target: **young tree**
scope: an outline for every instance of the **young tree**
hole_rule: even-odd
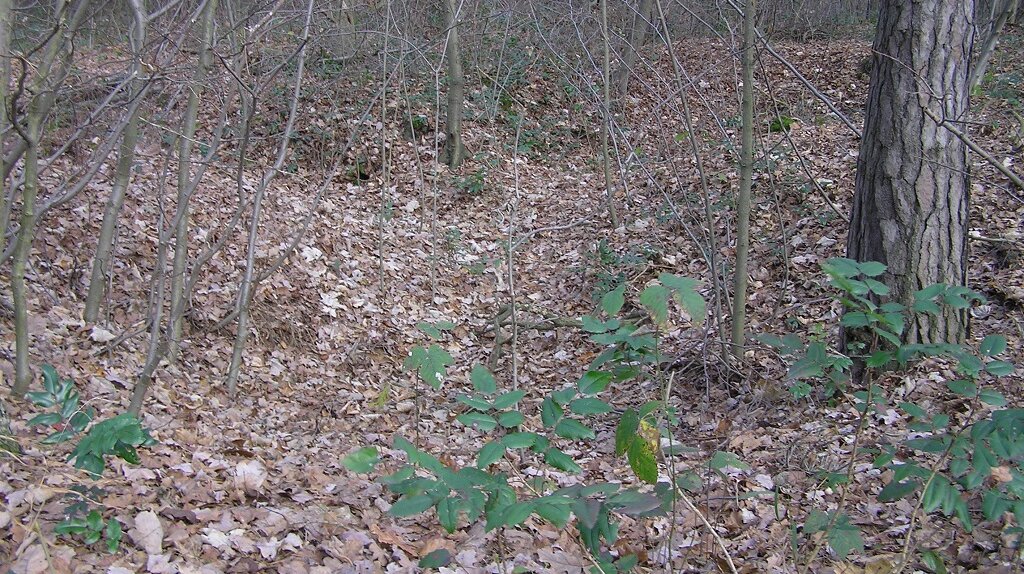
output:
[[[464,158],[466,153],[462,140],[461,124],[465,85],[461,56],[458,25],[458,17],[459,3],[455,0],[445,0],[445,15],[448,34],[446,49],[446,54],[448,69],[448,79],[447,115],[445,148],[441,160],[453,169],[458,167]]]
[[[732,351],[736,357],[742,357],[745,343],[745,332],[748,279],[748,259],[750,247],[750,216],[752,196],[753,150],[754,57],[756,0],[747,0],[744,10],[743,23],[742,80],[742,121],[739,193],[737,200],[737,241],[735,265],[731,335]]]
[[[918,1],[882,0],[873,49],[874,61],[867,104],[865,126],[858,162],[855,194],[847,246],[848,257],[858,261],[880,261],[889,267],[883,279],[895,301],[910,304],[916,291],[934,283],[963,285],[966,281],[968,198],[969,183],[966,145],[939,123],[961,121],[967,113],[969,101],[969,68],[973,38],[974,0],[924,0]],[[966,313],[948,308],[939,317],[919,314],[903,335],[908,342],[932,343],[961,341],[966,331]]]

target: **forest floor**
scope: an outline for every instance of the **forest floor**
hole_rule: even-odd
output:
[[[238,232],[200,278],[181,359],[158,370],[142,419],[159,444],[141,450],[141,465],[120,464],[95,483],[65,462],[70,446],[42,446],[43,430],[26,425],[39,409],[15,400],[10,405],[13,430],[25,452],[0,459],[0,560],[17,572],[386,572],[415,570],[418,559],[439,548],[450,549],[459,572],[582,572],[591,566],[574,528],[558,529],[534,516],[519,527],[487,531],[478,523],[445,534],[433,512],[400,519],[386,513],[396,497],[374,480],[403,461],[392,440],[401,435],[455,467],[471,465],[488,435],[456,422],[472,365],[490,360],[495,338],[487,329],[514,291],[523,321],[590,314],[608,286],[625,281],[629,300],[662,271],[696,279],[710,297],[711,276],[696,240],[714,234],[722,261],[732,261],[737,161],[726,139],[739,136],[734,70],[703,67],[729,51],[714,41],[679,43],[678,49],[705,101],[690,93],[710,187],[709,231],[678,103],[626,96],[619,111],[629,129],[616,135],[629,185],[615,197],[624,226],[612,230],[607,220],[597,141],[598,117],[548,68],[528,68],[503,98],[481,88],[469,90],[465,139],[472,156],[458,171],[429,177],[435,144],[401,134],[402,102],[388,101],[389,119],[371,124],[348,159],[370,168],[330,187],[296,253],[258,289],[238,397],[226,396],[223,385],[234,327],[213,328],[231,311],[245,256],[244,232]],[[875,497],[888,477],[862,454],[845,493],[820,481],[821,471],[844,473],[858,416],[848,403],[790,396],[784,360],[770,347],[754,343],[739,368],[725,368],[715,319],[698,326],[680,318],[661,340],[676,369],[669,399],[680,415],[673,438],[687,449],[673,458],[677,473],[694,472],[703,483],[692,497],[741,572],[795,572],[791,533],[814,511],[844,510],[863,534],[865,549],[844,559],[824,551],[813,561],[811,572],[888,573],[912,530],[915,547],[944,555],[949,572],[1019,572],[1010,521],[981,523],[970,533],[940,513],[915,516],[913,499],[881,504]],[[819,265],[844,253],[859,139],[776,61],[765,59],[758,120],[767,126],[779,115],[794,119],[788,133],[764,129],[753,213],[749,329],[752,334],[835,336],[840,306]],[[80,321],[89,266],[109,181],[48,216],[36,242],[30,275],[34,364],[52,363],[104,417],[123,412],[147,351],[147,296],[156,246],[156,174],[162,153],[157,136],[140,150],[140,167],[124,212],[106,318],[97,326]],[[1008,337],[1007,359],[1024,365],[1024,259],[1021,255],[1024,202],[989,165],[973,156],[970,282],[989,302],[972,308],[972,344],[995,332]],[[313,133],[332,117],[352,121],[379,85],[344,83],[345,101],[302,102],[311,111],[291,157],[292,172],[272,187],[259,242],[259,265],[274,259],[322,181],[323,148]],[[498,384],[523,388],[527,427],[538,428],[540,399],[576,381],[601,349],[576,328],[524,330],[496,359]],[[638,552],[640,571],[719,572],[725,555],[695,514],[681,507],[670,516],[622,520],[616,553]],[[974,103],[971,132],[991,154],[1020,171],[1024,41],[1011,33]],[[859,127],[867,88],[858,66],[871,49],[862,39],[779,45],[779,50]],[[615,412],[596,419],[597,440],[563,445],[585,471],[576,477],[511,456],[503,464],[516,477],[545,472],[552,483],[636,482],[626,462],[613,454]],[[113,554],[54,533],[76,484],[100,487],[99,505],[124,525],[126,539]],[[194,200],[192,227],[196,250],[208,245],[231,214],[236,192],[230,170],[213,165]],[[457,325],[441,343],[456,360],[441,391],[419,385],[401,365],[412,347],[427,342],[417,323],[444,320]],[[931,361],[878,381],[896,399],[944,405],[949,365]],[[864,444],[887,443],[906,432],[907,414],[893,408],[873,416]],[[661,398],[662,387],[650,380],[606,391],[618,411]],[[376,445],[383,461],[373,475],[354,474],[341,463],[348,452]],[[671,60],[663,57],[635,81],[655,84],[672,75]],[[1023,406],[1019,374],[995,381],[1016,406]],[[707,461],[718,450],[733,453],[745,464],[714,471]],[[11,317],[0,317],[0,353],[13,358]],[[433,95],[422,85],[411,110],[432,119]],[[502,245],[517,240],[511,276]],[[109,335],[137,332],[111,348]],[[818,184],[811,186],[796,150]],[[814,545],[800,533],[800,553]],[[525,118],[517,137],[512,115]]]

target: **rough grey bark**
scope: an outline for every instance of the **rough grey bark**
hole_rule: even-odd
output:
[[[112,252],[114,235],[133,167],[138,136],[139,109],[137,106],[131,114],[122,137],[122,141],[113,183],[106,207],[93,263],[83,316],[84,320],[88,322],[96,321],[107,282],[106,272]],[[130,4],[134,18],[134,25],[130,33],[133,57],[130,73],[132,80],[131,99],[142,97],[146,81],[142,76],[143,72],[142,63],[148,20],[143,0],[131,0]]]
[[[874,57],[864,132],[857,168],[856,187],[847,248],[849,258],[859,261],[880,261],[889,267],[883,279],[894,301],[910,304],[916,291],[935,283],[963,285],[966,279],[969,174],[966,145],[932,118],[955,122],[964,119],[969,107],[969,68],[973,39],[974,0],[882,0],[873,51]],[[938,317],[918,315],[904,333],[905,341],[921,343],[958,342],[964,337],[967,318],[965,312],[947,309]]]
[[[448,86],[446,132],[445,147],[441,161],[453,169],[460,165],[466,154],[462,139],[461,125],[465,86],[459,39],[458,22],[458,5],[457,0],[445,0],[445,16],[448,29],[448,38],[446,46],[446,54],[448,70],[447,78]]]
[[[756,0],[747,0],[744,12],[743,27],[742,80],[742,120],[739,194],[737,200],[737,241],[734,280],[731,334],[732,352],[737,358],[742,357],[745,344],[745,324],[748,281],[748,261],[750,246],[750,216],[752,196],[753,150],[754,67]]]

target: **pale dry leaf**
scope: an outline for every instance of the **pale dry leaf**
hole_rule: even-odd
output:
[[[162,524],[156,513],[151,511],[144,511],[139,513],[135,516],[133,528],[129,530],[128,535],[136,545],[150,555],[154,555],[161,554],[163,541],[164,532]]]
[[[99,343],[106,343],[116,339],[116,335],[110,331],[99,326],[93,326],[90,333],[90,339]]]
[[[261,462],[257,460],[249,460],[251,461],[240,462],[236,465],[235,472],[235,488],[239,491],[252,495],[259,494],[267,478],[268,474]]]

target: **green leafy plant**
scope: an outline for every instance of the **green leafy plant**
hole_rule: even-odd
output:
[[[790,390],[797,399],[808,396],[818,384],[825,396],[850,401],[861,417],[847,472],[827,476],[832,485],[849,482],[859,452],[875,453],[874,467],[891,469],[891,478],[877,496],[883,503],[916,496],[915,512],[938,512],[957,519],[968,533],[973,527],[971,501],[979,501],[982,518],[994,521],[1007,512],[1012,512],[1018,525],[1024,522],[1024,409],[1004,408],[1008,401],[997,390],[984,387],[986,381],[1013,373],[1012,363],[996,358],[1007,349],[1005,336],[988,335],[975,350],[958,344],[904,344],[905,327],[918,316],[938,316],[950,309],[963,312],[982,296],[964,287],[935,284],[916,292],[910,306],[887,300],[889,288],[878,279],[887,270],[883,264],[836,258],[822,265],[845,310],[839,325],[852,332],[846,355],[829,349],[820,337],[805,344],[796,335],[760,339],[793,358],[789,368]],[[908,436],[898,445],[882,445],[857,451],[870,414],[890,411],[888,393],[875,382],[882,373],[906,368],[912,361],[927,357],[954,360],[958,379],[946,381],[946,389],[958,399],[930,405],[904,400],[895,405],[908,419]],[[840,556],[864,548],[859,533],[841,509],[828,513],[813,510],[804,523],[804,534],[824,532],[830,545]],[[858,389],[847,392],[851,371],[859,366],[862,371]],[[927,560],[941,565],[941,558],[929,555]]]
[[[56,430],[42,440],[43,444],[58,444],[68,441],[83,431],[95,417],[94,409],[82,405],[80,396],[72,379],[61,379],[53,365],[46,364],[41,367],[44,390],[30,392],[25,396],[36,406],[54,410],[36,416],[29,420],[29,426],[49,426]]]
[[[66,518],[54,527],[54,532],[59,535],[75,537],[80,537],[83,543],[90,546],[102,540],[105,548],[110,554],[116,552],[119,547],[123,534],[119,521],[113,518],[105,519],[99,509],[90,507],[89,500],[96,499],[105,493],[99,489],[74,486],[68,496],[77,498],[65,508]]]
[[[50,426],[57,429],[42,440],[43,444],[60,444],[81,436],[68,458],[78,468],[86,471],[91,478],[99,479],[105,469],[106,457],[115,456],[133,464],[139,464],[138,447],[152,445],[156,442],[133,414],[125,413],[94,423],[95,411],[82,405],[80,396],[72,379],[61,379],[53,365],[42,365],[43,390],[30,392],[26,396],[37,406],[54,410],[34,416],[28,423],[33,426]],[[101,509],[91,507],[89,501],[99,499],[104,493],[101,489],[75,485],[68,494],[69,503],[65,508],[65,519],[55,526],[54,532],[59,535],[80,537],[87,546],[102,541],[110,553],[116,552],[122,538],[121,524],[115,519],[105,519]]]
[[[612,406],[598,396],[611,384],[636,378],[659,360],[655,330],[639,324],[650,321],[657,329],[667,326],[671,301],[678,302],[697,323],[704,318],[705,304],[693,281],[662,273],[658,282],[647,287],[638,298],[647,313],[618,318],[625,304],[625,285],[604,295],[600,307],[606,318],[585,315],[580,322],[595,342],[606,347],[574,385],[551,392],[540,403],[540,428],[529,428],[527,415],[518,407],[526,394],[521,390],[502,391],[492,373],[482,365],[475,365],[469,374],[473,392],[457,395],[457,401],[466,408],[456,420],[491,437],[477,452],[474,465],[455,469],[403,438],[395,438],[394,447],[404,452],[408,462],[380,481],[399,497],[388,512],[396,516],[410,516],[434,509],[441,526],[448,531],[482,520],[487,530],[520,525],[534,515],[562,529],[573,523],[594,560],[593,572],[626,572],[637,564],[636,556],[615,556],[608,551],[618,538],[617,516],[647,517],[663,514],[673,501],[676,490],[666,482],[658,483],[657,456],[661,449],[658,413],[673,414],[660,402],[652,402],[624,414],[616,432],[616,450],[626,458],[639,479],[655,486],[629,489],[614,483],[581,484],[556,488],[541,478],[531,481],[527,497],[509,483],[508,474],[501,469],[510,450],[568,474],[580,474],[583,470],[562,445],[597,438],[589,420],[613,412]],[[431,386],[438,389],[453,358],[436,343],[414,348],[404,365]],[[380,460],[375,447],[354,450],[343,463],[356,472],[369,472]],[[434,340],[441,340],[454,324],[419,324],[419,329]],[[422,567],[440,567],[451,561],[447,553],[441,550],[423,558]]]

